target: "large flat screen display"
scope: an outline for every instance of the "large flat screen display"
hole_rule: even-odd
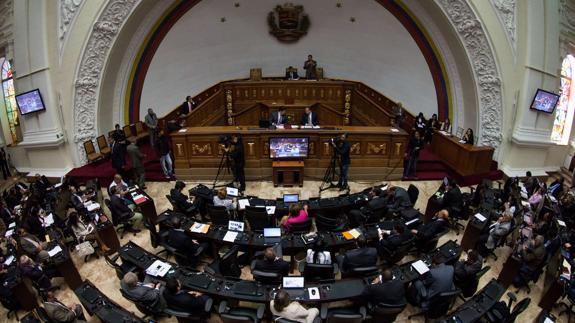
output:
[[[538,89],[534,97],[530,108],[535,110],[540,111],[547,113],[552,113],[559,100],[559,95],[540,89]]]
[[[40,111],[45,110],[44,102],[40,93],[39,88],[34,90],[30,91],[16,95],[15,99],[21,115],[24,115]]]
[[[270,158],[275,159],[287,159],[302,158],[306,158],[308,154],[308,137],[273,137],[269,139],[270,153]]]

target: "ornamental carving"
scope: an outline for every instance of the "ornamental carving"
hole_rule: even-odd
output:
[[[94,140],[97,135],[96,123],[97,109],[96,105],[102,72],[110,50],[117,37],[117,33],[132,11],[141,0],[110,0],[107,4],[95,23],[83,52],[81,61],[76,78],[74,96],[74,141],[76,145],[77,154],[83,164],[87,162],[83,146],[83,142],[89,140]]]
[[[344,112],[344,125],[349,125],[350,123],[351,102],[351,90],[347,89],[345,92]]]
[[[367,154],[378,154],[385,155],[386,153],[386,149],[387,147],[385,143],[380,144],[368,143],[367,148]]]
[[[232,94],[232,90],[228,89],[227,91],[226,89],[226,109],[227,121],[228,125],[232,126],[234,122],[233,119],[233,107]]]
[[[206,155],[210,155],[212,154],[211,145],[209,143],[202,145],[196,144],[192,144],[192,155],[199,155],[203,154]]]
[[[350,154],[352,154],[359,155],[361,153],[360,148],[360,143],[358,142],[353,144],[352,144],[350,148]]]
[[[456,30],[466,50],[472,66],[475,77],[478,90],[479,101],[479,114],[480,122],[479,137],[478,144],[490,146],[497,149],[501,143],[502,137],[501,127],[503,114],[502,113],[502,93],[501,82],[494,58],[494,55],[480,21],[471,8],[465,0],[436,0],[443,10]]]
[[[267,20],[269,28],[269,33],[275,37],[281,42],[287,43],[291,43],[295,42],[305,35],[306,35],[310,25],[309,17],[303,12],[303,6],[299,5],[294,5],[290,2],[285,4],[276,6],[276,8],[268,14]]]
[[[509,41],[514,51],[516,46],[516,0],[491,0],[491,2],[494,7],[507,35]]]
[[[571,0],[560,0],[559,6],[559,10],[561,19],[561,21],[567,25],[570,29],[575,30],[575,1]]]
[[[79,12],[78,8],[79,9],[82,4],[84,0],[60,0],[59,7],[59,52],[61,56],[62,50],[65,42],[67,33],[71,27],[72,23]]]

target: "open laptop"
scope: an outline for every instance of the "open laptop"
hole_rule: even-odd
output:
[[[293,276],[289,277],[283,277],[282,282],[282,288],[289,294],[291,299],[298,299],[303,298],[305,294],[304,281],[304,277],[296,277]]]
[[[284,194],[283,197],[283,202],[287,204],[292,203],[298,203],[299,201],[299,194]]]
[[[228,223],[228,230],[231,231],[240,232],[244,232],[244,222],[242,222],[230,220]]]
[[[273,244],[280,243],[281,241],[281,228],[264,228],[264,240],[265,244]]]

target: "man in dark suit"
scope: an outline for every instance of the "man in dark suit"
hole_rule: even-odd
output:
[[[121,177],[125,177],[124,166],[125,166],[124,151],[123,145],[118,141],[113,139],[114,138],[110,137],[109,140],[111,147],[111,157],[112,167],[117,171],[115,172],[119,174],[123,176]]]
[[[450,215],[458,214],[462,211],[463,207],[463,199],[461,191],[455,180],[451,179],[446,187],[446,192],[443,197],[442,204],[443,208],[447,209]]]
[[[422,225],[417,229],[411,230],[412,234],[416,235],[417,239],[423,242],[429,241],[436,235],[441,232],[445,230],[449,227],[448,219],[449,215],[448,210],[442,209],[437,213],[435,218],[432,221]]]
[[[194,205],[190,202],[188,196],[182,193],[183,188],[185,187],[185,183],[182,181],[176,181],[175,188],[170,190],[170,197],[174,202],[176,207],[187,216],[192,216],[196,209]]]
[[[413,207],[408,192],[403,188],[395,186],[387,188],[387,204],[388,212],[397,213],[410,208]]]
[[[296,69],[291,66],[289,66],[286,72],[285,79],[288,80],[298,80],[299,78],[298,74]]]
[[[162,296],[162,291],[159,284],[147,283],[140,283],[136,274],[132,272],[127,272],[124,276],[121,282],[121,288],[130,299],[136,302],[140,302],[150,307],[157,312],[162,311],[166,307],[166,303]]]
[[[191,96],[186,96],[186,98],[185,102],[181,105],[179,113],[180,113],[180,117],[183,118],[187,117],[193,110],[197,105],[195,101],[193,100]]]
[[[383,232],[378,244],[378,247],[385,248],[388,250],[393,251],[404,243],[412,239],[413,239],[413,235],[409,232],[405,231],[405,227],[400,224],[396,224],[394,230],[388,233]]]
[[[254,268],[254,270],[257,270],[265,272],[278,273],[282,276],[287,276],[290,268],[289,263],[285,261],[279,257],[277,257],[275,252],[272,247],[268,247],[264,252],[264,258],[256,261]]]
[[[205,304],[209,297],[195,291],[185,291],[181,290],[181,285],[178,279],[174,277],[169,277],[166,281],[165,289],[163,293],[163,296],[167,304],[168,308],[177,311],[194,313],[199,311],[203,311]]]
[[[377,249],[372,247],[368,247],[366,238],[362,234],[356,239],[357,248],[347,251],[343,256],[339,255],[336,257],[338,261],[340,268],[342,272],[347,272],[355,268],[375,266],[377,262]]]
[[[381,197],[382,193],[381,188],[374,188],[370,193],[370,199],[366,205],[362,207],[358,210],[351,210],[349,214],[350,219],[353,223],[352,222],[353,226],[358,226],[363,225],[368,218],[375,217],[379,220],[382,216],[386,214],[387,210],[386,206],[387,204],[385,199]]]
[[[72,322],[77,323],[82,322],[86,322],[86,321],[81,304],[76,304],[66,305],[61,302],[57,300],[52,291],[49,291],[46,296],[46,300],[43,304],[47,315],[53,322]]]
[[[419,306],[424,310],[428,309],[432,298],[441,293],[453,290],[454,286],[453,284],[454,270],[453,266],[440,263],[439,255],[433,258],[433,266],[428,272],[424,274],[410,286],[409,299],[412,304]]]
[[[172,227],[169,231],[168,236],[168,241],[169,245],[173,247],[183,254],[187,255],[188,258],[194,258],[199,246],[197,242],[186,234],[181,228],[181,219],[177,216],[173,216],[170,222]]]
[[[140,227],[142,222],[143,216],[141,213],[132,211],[124,202],[122,198],[118,188],[115,186],[110,188],[111,198],[110,196],[111,211],[119,217],[116,221],[118,221],[125,218],[129,218],[132,225],[132,227],[136,228]],[[136,229],[132,232],[139,232],[141,231]]]
[[[285,116],[286,111],[285,107],[281,107],[276,111],[272,112],[270,119],[270,124],[275,126],[279,125],[283,125],[287,123],[288,123],[288,119],[286,115]]]
[[[312,112],[310,108],[309,107],[305,107],[305,111],[303,115],[302,114],[301,125],[304,126],[318,126],[319,124],[317,113]]]
[[[397,305],[406,304],[405,291],[404,283],[399,279],[393,279],[393,275],[390,269],[385,269],[382,273],[381,278],[376,278],[371,284],[366,286],[361,296],[374,306],[381,303],[392,305]]]
[[[454,280],[456,285],[463,289],[462,287],[467,285],[475,281],[475,275],[482,269],[483,263],[483,259],[476,250],[471,249],[467,253],[467,259],[464,261],[458,261],[455,265]]]

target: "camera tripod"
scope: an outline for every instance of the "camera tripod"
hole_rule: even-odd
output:
[[[231,165],[230,157],[228,152],[224,151],[223,152],[220,161],[217,174],[214,180],[212,185],[212,189],[214,189],[220,187],[226,187],[233,186],[233,181],[229,183],[225,183],[221,185],[216,185],[223,170],[224,174],[222,175],[227,175],[231,173],[230,169]]]
[[[332,151],[332,155],[329,166],[326,168],[322,182],[321,186],[320,187],[319,192],[321,195],[321,192],[334,188],[338,188],[338,185],[334,184],[335,179],[337,174],[337,171],[336,164],[337,166],[338,156],[337,152],[334,148]],[[341,174],[338,175],[341,176]]]

